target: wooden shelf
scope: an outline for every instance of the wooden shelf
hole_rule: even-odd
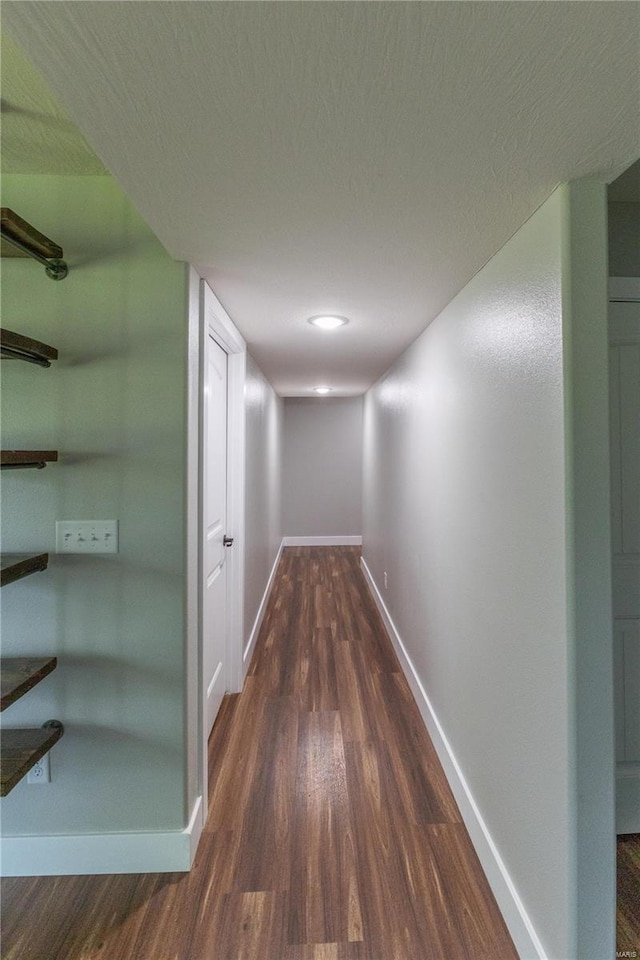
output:
[[[0,226],[2,237],[0,252],[2,257],[26,257],[35,255],[49,259],[61,259],[63,255],[63,249],[49,238],[39,232],[30,224],[8,208],[0,208]],[[14,246],[8,241],[15,240],[28,250],[24,251]]]
[[[0,745],[0,796],[5,797],[28,772],[51,748],[61,738],[63,731],[62,725],[57,725],[38,728],[17,729],[3,729]]]
[[[50,450],[2,450],[0,453],[0,467],[4,469],[29,468],[36,468],[41,469],[45,467],[47,462],[54,462],[58,460],[58,452]]]
[[[0,354],[6,359],[19,359],[45,367],[51,367],[51,362],[58,359],[58,350],[47,344],[13,332],[4,328],[0,328]]]
[[[2,257],[28,257],[36,260],[45,266],[45,272],[50,279],[57,281],[64,279],[68,274],[68,267],[63,258],[63,250],[49,238],[42,234],[13,211],[8,208],[0,208],[0,253]]]
[[[48,564],[48,553],[38,554],[39,555],[19,554],[2,554],[0,558],[0,587],[7,585],[26,576],[46,569]]]
[[[53,671],[57,665],[57,658],[53,657],[36,658],[18,657],[1,657],[0,662],[0,711],[4,710],[20,698]]]

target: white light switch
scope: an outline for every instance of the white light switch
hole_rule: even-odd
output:
[[[82,553],[118,553],[118,520],[96,520],[72,521],[64,520],[56,522],[56,552],[77,554]]]

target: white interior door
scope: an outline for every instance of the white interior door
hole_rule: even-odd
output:
[[[616,826],[618,834],[640,832],[640,302],[610,302],[609,309],[611,449],[613,560],[612,578],[613,588],[616,732]]]
[[[227,570],[224,539],[226,533],[227,507],[227,354],[213,338],[207,328],[205,340],[205,367],[203,417],[204,421],[203,444],[204,480],[203,499],[203,672],[206,732],[210,732],[227,687],[226,665],[227,601]]]

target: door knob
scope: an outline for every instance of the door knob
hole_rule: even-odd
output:
[[[233,545],[235,539],[224,534],[223,539],[223,544],[225,547],[229,547]]]

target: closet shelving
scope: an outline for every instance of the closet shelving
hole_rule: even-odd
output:
[[[54,462],[58,460],[58,455],[57,451],[49,450],[2,450],[0,453],[0,469],[34,468],[41,469],[45,467],[48,462]]]
[[[0,328],[0,353],[3,359],[18,359],[44,367],[50,367],[52,362],[58,359],[58,351],[52,346],[14,332],[4,328]]]
[[[68,275],[68,268],[63,258],[63,249],[53,241],[38,231],[9,208],[0,208],[0,233],[1,239],[0,252],[2,257],[29,257],[36,260],[44,265],[47,276],[54,280],[62,280]]]
[[[15,702],[55,669],[58,659],[54,657],[1,657],[0,662],[0,712],[4,710]]]
[[[1,555],[0,562],[0,588],[32,574],[46,569],[48,565],[48,553],[34,554],[12,554],[6,553]]]
[[[63,735],[64,726],[59,720],[50,720],[38,728],[9,728],[3,730],[0,745],[0,796],[4,798]],[[8,208],[0,208],[0,252],[2,257],[29,257],[43,264],[48,277],[54,280],[63,280],[69,272],[61,248]],[[0,710],[4,711],[50,674],[57,664],[56,657],[0,657]],[[6,329],[0,329],[0,355],[5,359],[20,360],[46,368],[58,358],[58,351],[50,345]],[[4,587],[34,573],[46,570],[49,558],[47,553],[31,554],[2,554],[0,558],[0,586]],[[58,452],[53,450],[1,450],[0,455],[0,468],[8,469],[42,468],[58,459]]]
[[[0,797],[5,797],[29,771],[52,747],[59,740],[63,733],[63,725],[58,721],[53,720],[38,728],[15,728],[5,729],[2,734],[0,778]]]

